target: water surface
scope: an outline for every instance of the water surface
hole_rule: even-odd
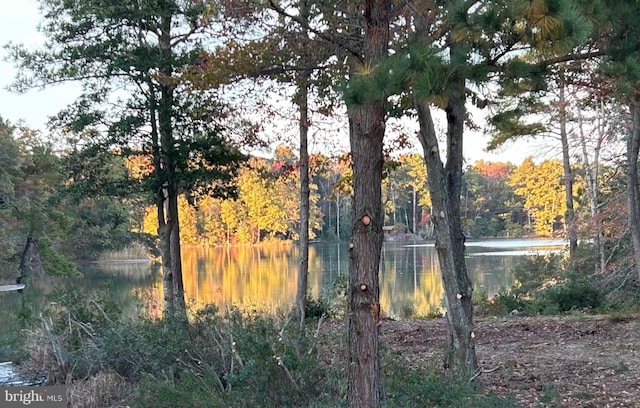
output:
[[[294,301],[297,284],[297,247],[292,245],[268,246],[200,247],[183,249],[183,271],[186,298],[196,307],[210,303],[223,307],[230,304],[272,312],[289,309]],[[25,290],[23,295],[16,293],[0,294],[0,327],[8,327],[8,319],[21,306],[22,296],[40,301],[57,286],[76,286],[85,291],[97,289],[107,291],[126,313],[135,314],[141,309],[152,316],[160,316],[162,304],[162,285],[160,269],[145,261],[112,262],[94,263],[81,268],[83,277],[60,279],[46,278],[37,280]],[[392,317],[407,317],[424,316],[440,308],[442,304],[443,291],[437,257],[433,243],[420,242],[416,243],[385,243],[383,250],[380,272],[381,306],[384,315]],[[513,283],[512,269],[528,254],[561,251],[564,247],[563,241],[541,240],[488,240],[467,242],[466,259],[470,276],[476,290],[483,290],[490,296]],[[315,243],[311,245],[309,261],[309,290],[312,297],[324,296],[332,287],[336,279],[348,273],[348,248],[346,244]]]

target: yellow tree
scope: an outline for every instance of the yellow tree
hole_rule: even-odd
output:
[[[417,224],[419,220],[417,218],[417,209],[420,207],[430,207],[431,203],[430,196],[427,185],[427,173],[423,158],[420,154],[416,153],[402,156],[401,161],[407,168],[407,173],[409,177],[409,181],[408,186],[412,189],[413,221],[412,225],[414,234],[417,234]]]
[[[238,225],[240,220],[239,215],[237,209],[238,205],[235,200],[223,200],[220,205],[220,215],[222,221],[226,227],[226,236],[227,244],[230,244],[231,232],[235,230]]]
[[[212,197],[207,195],[198,198],[197,222],[200,239],[203,244],[213,245],[225,242],[226,238],[226,231],[221,218],[221,207],[222,199]]]
[[[247,219],[252,231],[252,241],[256,242],[260,241],[262,232],[266,232],[273,236],[277,233],[285,233],[287,229],[287,219],[286,210],[280,207],[278,202],[274,196],[272,187],[269,179],[260,174],[258,169],[263,166],[262,171],[266,171],[262,163],[254,159],[252,162],[252,168],[244,168],[238,178],[239,194],[239,198],[246,207],[248,219]]]
[[[562,162],[556,159],[543,161],[539,164],[534,163],[533,158],[529,157],[524,160],[522,164],[514,170],[509,179],[508,184],[513,187],[516,194],[524,198],[524,207],[534,219],[534,230],[537,235],[548,236],[553,234],[555,224],[562,219],[566,211],[566,202],[564,198],[564,191],[563,180],[564,170]]]
[[[178,198],[178,209],[181,219],[181,226],[180,243],[183,245],[194,245],[198,244],[199,240],[196,217],[196,210],[188,201],[184,195],[180,195]]]

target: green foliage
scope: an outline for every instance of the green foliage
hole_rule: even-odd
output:
[[[346,319],[349,308],[348,301],[348,285],[349,281],[347,275],[339,275],[334,281],[330,289],[324,298],[327,309],[327,316],[333,319]]]
[[[603,294],[599,289],[592,286],[589,282],[583,281],[570,281],[563,284],[551,287],[544,291],[543,297],[548,303],[557,307],[558,312],[562,313],[574,310],[592,310],[597,309],[603,305]]]
[[[191,2],[170,1],[116,4],[103,0],[86,0],[75,2],[55,0],[41,2],[42,30],[46,36],[46,46],[39,50],[30,50],[22,45],[8,45],[10,57],[20,69],[13,88],[21,91],[66,82],[80,83],[83,94],[51,120],[50,127],[59,129],[70,149],[65,160],[67,174],[62,189],[79,203],[87,198],[141,199],[152,203],[165,214],[157,219],[158,228],[188,215],[172,204],[181,192],[190,199],[205,195],[220,197],[234,196],[236,189],[232,182],[245,158],[238,148],[253,133],[247,123],[231,116],[213,90],[217,84],[228,81],[229,75],[221,74],[218,81],[205,90],[197,84],[199,78],[193,69],[202,53],[203,35],[212,35],[219,10]],[[75,249],[87,249],[90,256],[103,249],[119,249],[132,238],[127,232],[126,220],[101,220],[97,223],[85,212],[77,227],[97,241],[79,241]],[[161,234],[166,240],[162,256],[167,256],[172,245],[167,234]],[[128,168],[142,161],[145,165],[135,169]],[[116,215],[118,210],[110,207],[109,215]],[[185,239],[196,235],[185,231]]]
[[[52,145],[35,132],[26,128],[17,128],[0,119],[0,206],[0,267],[5,278],[28,274],[29,267],[35,270],[42,267],[46,272],[54,274],[73,274],[75,269],[62,247],[73,222],[74,208],[61,204],[59,193],[65,182],[59,157],[53,153]]]
[[[553,383],[545,383],[542,387],[542,394],[539,398],[540,403],[545,404],[550,404],[560,396],[559,392],[556,388]]]
[[[490,315],[497,315],[499,316],[506,315],[514,311],[524,311],[528,304],[527,300],[519,298],[509,291],[505,289],[501,289],[491,300],[486,307],[486,313]]]
[[[576,310],[581,311],[589,311],[598,310],[605,305],[605,298],[604,293],[597,280],[591,276],[589,271],[572,269],[560,254],[529,256],[514,269],[515,283],[509,290],[503,289],[486,305],[486,309],[489,314],[504,315],[512,312],[532,314],[553,314],[564,313]]]
[[[508,185],[508,180],[516,167],[509,162],[505,163],[497,162],[487,162],[480,160],[466,168],[462,178],[462,214],[465,233],[473,237],[522,236],[522,228],[519,223],[525,220],[518,217],[522,209],[522,202],[516,195],[513,188]],[[512,218],[518,222],[511,222]]]
[[[121,312],[118,306],[111,298],[109,289],[107,288],[87,294],[77,288],[66,289],[57,289],[48,296],[49,307],[43,311],[43,316],[47,317],[52,323],[52,329],[61,333],[69,328],[69,319],[73,319],[77,321],[91,326],[95,329],[105,327],[110,323],[120,318]]]
[[[131,244],[140,237],[132,232],[134,211],[130,208],[133,204],[129,205],[107,198],[99,198],[95,199],[84,199],[76,206],[72,206],[76,214],[67,234],[67,238],[64,242],[65,253],[72,254],[74,259],[89,260],[97,259],[102,252],[109,251],[120,251]]]
[[[126,403],[140,407],[342,407],[346,388],[345,339],[336,342],[337,332],[331,330],[318,332],[315,321],[301,332],[296,325],[264,314],[230,309],[223,313],[211,305],[191,314],[189,321],[173,315],[153,319],[141,316],[132,319],[123,317],[106,290],[89,294],[73,291],[56,291],[50,299],[54,301],[43,311],[42,320],[34,323],[39,328],[46,321],[47,332],[31,331],[31,350],[38,350],[31,358],[50,371],[50,377],[62,382],[71,379],[75,382],[113,371],[135,388]],[[419,368],[383,350],[383,384],[384,406],[393,407],[474,405],[480,407],[513,407],[511,401],[480,392],[465,381],[443,379],[427,364]],[[61,360],[52,359],[52,344]]]
[[[67,276],[76,275],[78,272],[75,264],[70,261],[63,255],[53,249],[50,242],[47,238],[43,238],[37,241],[37,247],[41,256],[44,268],[44,269],[48,274],[62,276]]]
[[[136,394],[134,401],[137,407],[179,408],[186,407],[202,408],[227,407],[224,402],[215,397],[218,391],[209,384],[215,384],[218,378],[211,378],[209,374],[197,375],[189,372],[184,374],[177,379],[169,379],[163,376],[159,378],[151,374],[145,374],[137,387]],[[168,373],[161,373],[165,375],[171,375]]]
[[[318,319],[328,314],[328,310],[326,302],[322,299],[314,298],[307,297],[305,304],[305,318],[314,319]]]
[[[531,297],[541,290],[558,282],[561,278],[563,272],[562,268],[563,254],[551,254],[543,255],[533,255],[527,257],[514,268],[514,275],[515,281],[513,292],[516,296],[523,297]]]
[[[24,331],[36,323],[35,314],[31,304],[27,289],[21,295],[21,299],[9,299],[6,297],[0,300],[2,307],[0,318],[2,319],[3,329],[0,335],[0,361],[11,361],[18,364],[29,357],[24,347]],[[19,306],[17,300],[23,304]]]
[[[335,396],[335,391],[317,380],[327,374],[320,369],[314,345],[315,340],[306,333],[300,333],[293,327],[262,314],[243,314],[237,310],[231,310],[222,317],[214,308],[206,308],[196,314],[189,326],[189,343],[181,351],[180,363],[171,371],[166,367],[161,371],[145,371],[134,399],[136,406],[145,407],[199,406],[214,407],[232,406],[237,407],[304,406],[310,401],[322,401],[329,396]]]
[[[410,100],[405,97],[407,92],[411,89],[414,96],[426,100],[443,100],[448,76],[453,68],[443,60],[437,48],[419,41],[413,41],[403,47],[399,53],[395,53],[384,58],[379,65],[362,67],[360,71],[351,76],[347,85],[343,90],[343,98],[349,110],[353,113],[357,112],[361,107],[376,101],[387,101],[387,109],[389,113],[399,116],[404,115],[411,106]],[[395,103],[386,100],[391,96],[400,96]]]
[[[347,317],[348,309],[348,277],[345,275],[338,275],[334,280],[329,288],[323,292],[319,298],[307,298],[305,317],[312,319],[316,319],[323,316],[336,320],[342,320]]]
[[[614,89],[622,101],[626,101],[630,96],[636,92],[635,85],[640,79],[640,66],[637,56],[637,43],[640,31],[638,21],[635,17],[640,11],[638,2],[605,0],[601,2],[601,7],[607,11],[596,16],[601,25],[598,27],[603,35],[599,44],[606,53],[606,57],[600,67],[607,76],[614,80]],[[594,10],[595,14],[601,10]]]

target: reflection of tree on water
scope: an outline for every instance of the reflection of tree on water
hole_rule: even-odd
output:
[[[184,248],[183,255],[184,282],[187,302],[196,307],[209,303],[223,308],[225,304],[234,304],[245,308],[272,311],[289,309],[295,300],[298,248],[292,245],[273,245],[269,246],[234,246],[221,248],[207,247]],[[383,314],[395,317],[427,316],[441,307],[443,292],[436,252],[433,247],[426,244],[406,245],[399,243],[387,243],[384,247],[380,273],[381,293],[380,300]],[[108,291],[125,314],[143,313],[153,317],[162,314],[162,285],[160,272],[148,262],[117,261],[79,266],[82,277],[62,278],[45,276],[34,280],[25,290],[25,296],[33,298],[41,308],[47,295],[56,288],[74,286],[87,293],[93,290]],[[467,251],[467,266],[475,287],[484,289],[490,297],[513,282],[512,269],[522,257],[516,256],[502,256],[493,248],[472,244]],[[336,279],[347,274],[348,250],[346,244],[318,243],[311,245],[309,256],[309,294],[315,298],[329,294]],[[0,305],[5,310],[15,310],[21,306],[19,297],[0,295]],[[0,326],[7,318],[5,312],[0,315]]]
[[[433,312],[440,307],[443,294],[443,290],[435,253],[431,248],[401,247],[394,246],[389,250],[385,250],[382,264],[381,279],[381,303],[384,313],[392,317],[408,318],[415,316],[426,316]]]

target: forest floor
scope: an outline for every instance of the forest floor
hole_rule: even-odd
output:
[[[502,396],[511,395],[522,407],[640,407],[640,318],[627,316],[623,317],[574,315],[557,317],[531,317],[483,318],[476,321],[476,346],[479,361],[485,372],[479,377],[487,390]],[[446,334],[446,319],[429,320],[384,320],[381,329],[381,338],[386,345],[413,364],[441,362]]]

